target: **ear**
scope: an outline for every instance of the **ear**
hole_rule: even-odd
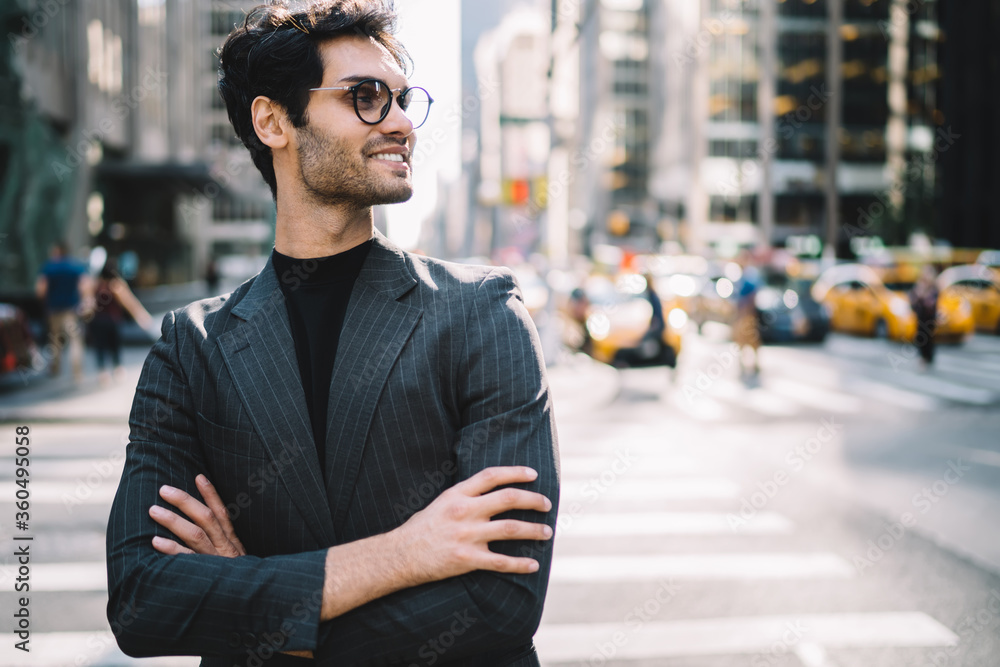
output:
[[[289,142],[289,123],[283,108],[271,99],[264,96],[257,96],[251,104],[251,114],[254,130],[261,142],[272,149],[284,148]]]

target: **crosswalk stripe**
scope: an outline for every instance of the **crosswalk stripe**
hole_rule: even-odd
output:
[[[848,390],[862,389],[864,395],[909,409],[932,410],[939,406],[937,398],[979,405],[994,403],[999,397],[998,392],[982,388],[982,382],[973,381],[974,387],[955,377],[945,378],[932,372],[925,375],[911,372],[909,363],[899,368],[891,368],[883,363],[876,365],[871,362],[900,359],[898,350],[881,346],[857,348],[856,343],[868,343],[872,341],[847,341],[836,339],[826,350],[838,356],[840,365],[851,371],[843,380],[826,364],[829,360],[796,350],[773,348],[769,357],[781,362],[765,366],[765,376],[773,369],[784,375],[796,374],[800,380],[826,385],[843,383]],[[969,359],[968,354],[959,355],[945,351],[936,357],[935,366],[942,371],[993,380],[999,390],[1000,385],[995,382],[1000,375],[992,373],[989,360],[980,361],[981,354]],[[905,361],[915,361],[915,354],[905,355]],[[879,391],[865,391],[874,385],[879,387]]]
[[[710,499],[733,498],[739,494],[740,488],[735,482],[722,478],[669,478],[661,480],[635,479],[618,479],[605,486],[593,481],[581,483],[564,483],[561,493],[565,499],[580,502],[593,502],[599,498],[618,499],[646,499],[650,500],[663,499]]]
[[[860,395],[886,403],[914,411],[935,411],[941,407],[941,402],[937,399],[923,394],[905,390],[888,384],[859,378],[849,381],[849,387]]]
[[[668,457],[662,456],[647,456],[636,457],[635,464],[630,466],[628,474],[660,477],[664,475],[689,474],[699,472],[702,468],[695,459],[687,457]],[[572,456],[564,458],[561,462],[561,476],[564,481],[573,478],[586,478],[600,475],[604,471],[613,470],[612,466],[620,459],[613,457],[587,456]]]
[[[543,623],[534,639],[539,655],[546,664],[601,659],[602,664],[610,659],[620,660],[701,656],[761,654],[766,657],[789,651],[803,641],[826,648],[856,649],[890,647],[926,647],[955,645],[959,637],[933,618],[920,612],[888,612],[884,613],[853,613],[719,618],[662,622],[644,622],[640,619],[619,623],[549,625]]]
[[[838,392],[827,390],[816,386],[782,378],[767,376],[765,380],[765,386],[769,389],[786,398],[815,409],[843,414],[859,413],[864,403],[855,397]]]
[[[575,536],[672,535],[732,535],[733,531],[726,514],[706,512],[635,512],[631,513],[589,513],[570,517],[565,526],[565,534]],[[779,514],[771,512],[759,512],[740,527],[739,534],[786,534],[792,532],[794,525],[790,520]]]
[[[786,399],[760,387],[756,387],[749,389],[740,382],[732,380],[720,380],[713,385],[711,390],[714,397],[745,407],[767,416],[793,416],[799,412],[798,406],[790,404]]]
[[[29,577],[30,592],[68,592],[66,591],[83,592],[107,591],[106,566],[104,562],[77,563],[31,563]],[[19,576],[18,565],[5,565],[0,568],[0,589],[7,590],[11,589]]]
[[[91,485],[86,480],[38,481],[31,482],[31,499],[33,504],[58,504],[70,507],[81,504],[88,505],[94,504],[110,506],[117,491],[118,479],[108,479],[97,485]]]
[[[123,470],[125,457],[123,453],[118,457],[64,458],[54,458],[34,457],[31,462],[32,476],[37,479],[103,480],[108,479],[116,485]],[[13,479],[13,461],[10,457],[3,463],[11,463],[10,467],[4,466],[4,475],[1,479]]]
[[[836,667],[832,662],[823,647],[811,642],[800,642],[794,649],[794,653],[804,665],[804,667]]]
[[[958,356],[954,354],[940,354],[935,357],[935,363],[941,363],[943,367],[952,368],[974,375],[980,375],[995,380],[1000,376],[1000,359],[991,359],[989,355],[977,355],[973,359],[963,356]]]
[[[680,390],[672,393],[671,397],[673,405],[688,417],[700,421],[711,422],[724,420],[727,414],[727,409],[719,402],[705,395],[689,399]]]
[[[956,450],[971,461],[978,464],[996,467],[1000,467],[1000,452],[989,450],[967,447],[957,447]]]
[[[0,665],[7,667],[64,667],[68,665],[99,665],[103,667],[132,667],[137,664],[152,667],[197,667],[201,661],[199,657],[175,656],[142,659],[141,663],[125,655],[118,647],[113,635],[109,630],[88,632],[31,632],[29,646],[30,652],[25,653],[13,646],[15,640],[5,641],[0,647]]]
[[[550,577],[553,582],[593,582],[650,581],[665,578],[688,580],[753,580],[830,578],[847,579],[855,576],[855,570],[844,560],[833,553],[746,553],[629,555],[615,556],[563,556],[554,559]]]
[[[925,394],[959,402],[968,403],[976,405],[988,405],[997,400],[997,394],[987,390],[950,382],[941,378],[930,375],[920,375],[913,373],[899,372],[899,381],[903,383],[909,388]]]

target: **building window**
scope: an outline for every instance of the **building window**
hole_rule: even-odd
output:
[[[759,142],[750,140],[746,141],[730,140],[713,140],[709,142],[709,156],[714,157],[743,158],[743,159],[756,157]]]

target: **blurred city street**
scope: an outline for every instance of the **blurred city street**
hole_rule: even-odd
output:
[[[214,607],[171,580],[164,595],[142,592],[153,607],[182,590],[192,594],[172,625],[155,613],[142,632],[127,617],[108,618],[105,534],[129,443],[128,416],[144,359],[172,309],[230,293],[272,265],[277,309],[240,331],[254,302],[226,298],[174,328],[179,369],[220,362],[205,374],[157,373],[157,383],[178,381],[194,402],[200,444],[225,460],[232,491],[256,479],[232,471],[277,460],[275,453],[305,421],[265,434],[261,415],[309,418],[316,462],[290,468],[316,482],[311,495],[285,479],[273,507],[302,502],[298,511],[242,515],[248,530],[274,524],[311,547],[364,540],[404,523],[390,476],[445,479],[395,436],[424,437],[449,466],[464,453],[462,438],[489,423],[503,431],[492,461],[528,453],[544,472],[533,483],[555,488],[536,363],[545,362],[558,425],[562,490],[549,589],[535,642],[543,666],[568,667],[998,667],[1000,665],[1000,14],[998,0],[4,0],[0,2],[0,613],[13,633],[0,645],[0,667],[194,666],[198,657],[128,658],[116,644],[123,636],[158,648],[221,646],[219,635],[190,620]],[[512,397],[521,379],[533,383],[516,411],[507,404],[482,408],[460,394],[481,354],[468,342],[477,325],[485,341],[504,320],[482,316],[479,299],[506,266],[518,285],[522,307],[507,297],[522,349],[483,372],[484,404]],[[332,417],[326,396],[413,418],[410,427],[387,427],[378,450],[362,409]],[[371,500],[346,495],[363,485],[327,474],[346,470],[360,458],[349,442],[368,443]],[[155,490],[175,460],[163,456],[172,434],[147,444]],[[396,384],[366,386],[370,368],[331,380],[345,365],[379,360]],[[227,626],[227,645],[275,653],[270,639]],[[526,404],[538,415],[529,437],[502,421]],[[285,538],[263,529],[252,555],[292,550]],[[394,302],[377,305],[372,274],[397,280]],[[243,331],[281,334],[287,316],[292,340],[279,335],[258,352]],[[394,270],[378,269],[364,243],[386,244]],[[491,624],[476,651],[516,635]],[[448,287],[485,275],[468,300]],[[406,667],[454,664],[441,650]],[[251,348],[267,372],[227,356]],[[534,575],[527,604],[538,611],[542,574]],[[31,653],[17,649],[17,628],[31,627]],[[320,642],[371,656],[369,643]],[[407,313],[390,342],[390,305]],[[387,621],[386,646],[398,651],[400,627]],[[244,586],[225,571],[210,584]],[[266,664],[249,649],[245,667]],[[496,378],[523,364],[516,381]],[[355,457],[340,467],[327,452]],[[246,395],[275,399],[253,408]]]
[[[1000,512],[1000,338],[976,337],[962,347],[942,349],[938,368],[924,373],[903,345],[833,335],[822,345],[764,347],[758,379],[740,378],[730,343],[710,329],[703,335],[688,331],[679,368],[612,369],[580,355],[563,357],[549,370],[559,424],[563,485],[554,564],[545,615],[536,640],[544,664],[837,667],[955,665],[994,666],[1000,608],[1000,541],[995,518]],[[31,660],[20,659],[9,644],[0,648],[0,665],[196,665],[194,658],[128,659],[114,644],[105,615],[104,529],[124,459],[128,409],[144,350],[128,348],[125,378],[107,389],[90,382],[77,390],[47,379],[3,397],[0,418],[7,426],[29,424],[32,435],[33,631]],[[3,568],[0,604],[13,608],[13,565]],[[8,453],[0,465],[5,483],[9,483],[14,462]]]

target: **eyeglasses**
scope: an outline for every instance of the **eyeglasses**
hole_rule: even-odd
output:
[[[429,114],[430,106],[434,101],[423,87],[415,87],[390,89],[386,83],[377,79],[367,79],[350,86],[311,88],[310,91],[336,90],[347,90],[352,92],[354,108],[359,119],[366,124],[375,125],[383,121],[388,116],[394,97],[415,130],[423,125]]]

